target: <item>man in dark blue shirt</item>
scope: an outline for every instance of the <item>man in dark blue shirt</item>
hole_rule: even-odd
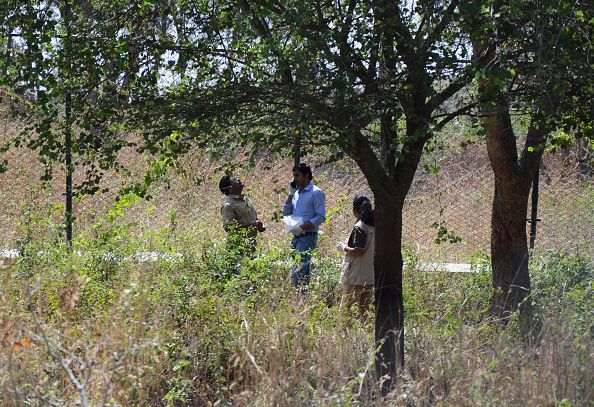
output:
[[[310,279],[310,272],[311,254],[317,245],[319,226],[326,220],[325,197],[325,193],[318,187],[312,183],[312,172],[309,165],[303,163],[293,167],[293,180],[289,186],[289,194],[283,206],[283,215],[301,219],[301,224],[293,230],[294,235],[291,241],[291,247],[300,254],[300,266],[291,274],[291,281],[295,287],[308,286]]]

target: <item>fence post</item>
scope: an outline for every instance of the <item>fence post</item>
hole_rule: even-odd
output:
[[[535,248],[535,244],[537,229],[537,222],[541,220],[537,216],[538,206],[539,184],[539,176],[540,168],[542,161],[542,159],[537,169],[532,183],[531,206],[531,218],[529,219],[530,225],[530,242],[529,246],[531,250]]]
[[[66,89],[64,97],[65,109],[65,149],[66,183],[65,187],[66,205],[65,221],[66,225],[66,239],[69,245],[72,245],[73,213],[72,202],[72,191],[73,193],[72,180],[73,169],[72,162],[72,115],[71,111],[72,107],[72,97],[70,89]],[[63,12],[64,23],[66,28],[66,36],[64,39],[64,45],[66,56],[70,55],[70,5],[67,0],[64,5]]]
[[[66,238],[68,243],[72,245],[73,212],[72,203],[72,156],[72,144],[71,121],[71,94],[66,91],[65,100],[65,118],[66,122],[65,135],[65,155],[66,177],[66,189],[65,193],[66,199],[66,211],[65,215],[66,229]]]

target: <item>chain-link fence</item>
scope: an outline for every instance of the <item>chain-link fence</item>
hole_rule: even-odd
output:
[[[458,154],[454,154],[444,159],[437,174],[429,175],[420,170],[407,201],[404,215],[405,223],[405,241],[418,246],[423,256],[436,257],[442,261],[465,262],[481,253],[490,254],[490,232],[491,208],[494,191],[493,174],[486,155],[486,146],[477,145]],[[594,254],[594,168],[580,157],[581,148],[577,146],[572,149],[553,155],[545,155],[540,168],[535,249],[539,251],[548,250],[563,250]],[[438,227],[443,226],[449,232],[442,238],[440,243],[436,243]],[[528,205],[527,220],[531,217],[531,201]],[[460,242],[450,243],[456,236],[460,238]],[[527,221],[527,233],[531,225]]]
[[[445,262],[467,262],[478,255],[489,254],[491,205],[493,194],[493,175],[487,159],[485,146],[479,143],[458,151],[426,159],[441,169],[436,173],[419,169],[406,202],[404,214],[404,243],[427,260]],[[566,152],[545,156],[541,169],[536,250],[564,250],[594,254],[594,169],[578,156],[581,149],[577,147]],[[220,224],[219,208],[223,200],[217,186],[222,173],[219,162],[214,162],[194,151],[183,158],[178,167],[184,171],[172,170],[170,175],[154,183],[151,190],[152,200],[140,200],[122,212],[118,221],[134,223],[139,230],[156,229],[175,225],[178,231],[195,228],[200,223],[214,236],[224,234]],[[63,170],[55,167],[53,180],[47,184],[40,181],[43,170],[35,152],[22,148],[8,151],[0,156],[0,161],[8,160],[7,172],[0,174],[0,230],[2,234],[0,249],[16,248],[29,234],[55,236],[61,232],[58,225],[63,224],[65,183]],[[353,223],[350,204],[354,193],[369,192],[366,182],[353,163],[347,160],[338,163],[314,165],[315,180],[327,193],[328,222],[321,228],[324,233],[320,240],[320,250],[331,250],[337,240],[344,239]],[[262,219],[268,225],[263,244],[287,240],[279,221],[279,213],[286,195],[285,184],[290,178],[292,162],[288,160],[274,160],[262,158],[254,168],[243,171],[241,175]],[[86,231],[112,208],[120,188],[141,178],[149,160],[133,151],[122,151],[120,159],[131,171],[129,175],[107,173],[101,185],[110,192],[74,199],[75,235]],[[2,142],[15,132],[14,123],[5,118]],[[73,181],[82,181],[83,173],[76,170]]]

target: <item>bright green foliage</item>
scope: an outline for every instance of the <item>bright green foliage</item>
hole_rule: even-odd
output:
[[[65,1],[55,2],[10,0],[0,5],[0,42],[3,46],[0,55],[0,81],[3,102],[11,107],[11,112],[26,124],[20,132],[2,148],[7,150],[11,145],[24,146],[38,150],[40,159],[46,166],[45,180],[52,178],[52,168],[55,164],[68,165],[66,157],[69,149],[74,157],[70,167],[83,169],[86,176],[75,189],[75,193],[92,194],[101,190],[100,180],[107,169],[126,170],[120,163],[118,154],[123,148],[133,146],[143,149],[143,143],[139,143],[126,136],[120,124],[124,108],[137,98],[144,88],[155,88],[162,55],[161,47],[155,47],[157,40],[167,42],[168,36],[160,19],[161,8],[168,10],[168,5],[159,6],[115,1]],[[73,132],[72,145],[66,147],[65,136],[69,132]],[[161,145],[151,144],[150,149],[158,152]],[[146,66],[151,66],[152,70],[147,73]]]
[[[537,259],[534,263],[531,271],[534,285],[531,301],[533,302],[535,315],[539,321],[543,321],[553,312],[567,310],[571,312],[570,322],[575,332],[576,340],[585,336],[592,336],[594,328],[588,315],[594,306],[594,291],[591,286],[594,279],[594,264],[591,258],[570,255],[562,252],[560,253],[548,253]]]
[[[523,154],[536,154],[550,142],[554,148],[567,147],[574,138],[593,138],[591,113],[593,106],[594,90],[592,79],[594,68],[591,62],[593,48],[594,24],[585,17],[591,19],[594,12],[591,2],[581,1],[551,0],[537,3],[529,1],[497,2],[470,2],[466,21],[467,29],[472,37],[476,53],[490,54],[490,63],[482,68],[476,79],[486,79],[492,86],[484,88],[481,94],[482,102],[495,102],[497,97],[503,98],[506,106],[513,114],[526,116],[531,127],[542,128],[544,135],[529,141]],[[476,14],[476,7],[482,3],[482,11]]]

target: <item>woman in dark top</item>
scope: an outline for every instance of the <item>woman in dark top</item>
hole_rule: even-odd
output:
[[[341,242],[337,246],[344,254],[344,259],[341,268],[340,282],[343,289],[343,294],[340,307],[342,311],[357,303],[361,317],[363,318],[371,303],[374,283],[373,261],[374,243],[374,215],[371,201],[366,195],[356,195],[353,201],[353,215],[358,219],[352,230],[347,243]]]

